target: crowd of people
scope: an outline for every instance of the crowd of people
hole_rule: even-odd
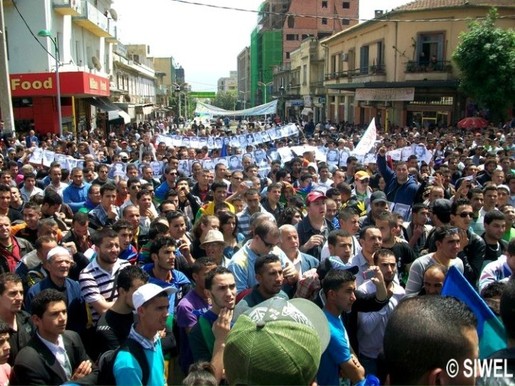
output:
[[[475,376],[448,374],[447,361],[478,358],[477,320],[471,310],[459,300],[440,295],[449,268],[455,266],[496,315],[503,319],[507,337],[506,348],[493,356],[507,359],[513,375],[515,346],[515,135],[510,128],[489,128],[480,131],[455,129],[390,127],[387,133],[380,129],[367,157],[354,153],[366,128],[358,125],[305,122],[284,134],[266,138],[264,132],[281,131],[279,121],[240,123],[237,128],[197,123],[181,130],[167,120],[117,128],[107,134],[98,129],[65,136],[3,133],[0,172],[0,384],[115,384],[124,385],[313,384],[325,385],[356,384],[476,384]],[[170,144],[178,138],[192,137],[188,147]],[[231,146],[233,136],[246,137],[246,146]],[[196,138],[215,138],[222,145],[211,147]],[[495,384],[514,384],[513,376]],[[491,379],[477,379],[477,383],[491,384]],[[403,156],[398,149],[414,149]]]

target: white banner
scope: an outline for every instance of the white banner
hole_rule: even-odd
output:
[[[360,141],[357,145],[354,150],[350,151],[352,155],[359,155],[363,156],[370,152],[370,151],[374,146],[377,140],[377,132],[375,122],[375,118],[373,118],[369,125],[367,129],[363,135]]]

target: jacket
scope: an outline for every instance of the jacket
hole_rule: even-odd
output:
[[[379,155],[377,157],[377,164],[380,172],[384,179],[386,184],[385,191],[388,201],[395,203],[404,204],[409,206],[413,205],[418,189],[418,184],[411,175],[403,185],[398,185],[396,173],[386,164],[386,158]]]
[[[68,187],[64,189],[63,194],[63,202],[69,205],[74,214],[83,207],[88,197],[88,192],[90,185],[86,183],[84,183],[79,187],[72,183]]]

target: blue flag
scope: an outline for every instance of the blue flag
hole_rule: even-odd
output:
[[[501,322],[476,291],[464,277],[460,271],[456,267],[452,266],[448,271],[441,293],[442,296],[452,296],[464,302],[471,310],[475,315],[478,323],[477,327],[477,331],[479,339],[479,354],[481,359],[489,357],[493,353],[506,347],[506,335],[504,327]]]

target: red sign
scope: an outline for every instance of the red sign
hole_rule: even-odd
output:
[[[96,75],[85,72],[61,72],[59,75],[61,96],[110,96],[109,79]],[[10,74],[11,92],[13,97],[53,96],[57,96],[56,78],[55,73],[30,73],[26,74]]]

